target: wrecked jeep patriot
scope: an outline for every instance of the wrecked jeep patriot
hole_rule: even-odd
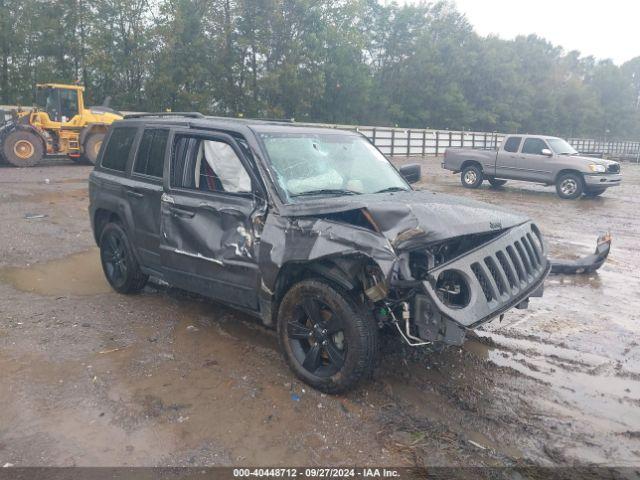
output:
[[[526,308],[530,296],[540,296],[550,266],[540,231],[528,218],[481,203],[427,191],[415,191],[410,185],[421,178],[418,165],[396,169],[363,135],[353,132],[280,123],[173,113],[134,115],[112,125],[90,179],[90,216],[106,279],[118,293],[141,291],[150,276],[251,313],[276,329],[282,352],[295,375],[312,386],[329,393],[345,391],[370,374],[376,364],[380,330],[393,329],[410,345],[461,345],[466,331],[493,319],[513,307]]]

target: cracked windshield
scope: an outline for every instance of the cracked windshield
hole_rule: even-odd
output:
[[[355,135],[325,134],[265,134],[261,135],[269,156],[270,163],[280,189],[284,192],[288,200],[295,201],[295,197],[321,195],[350,195],[409,190],[409,186],[395,169],[380,152],[365,139]]]

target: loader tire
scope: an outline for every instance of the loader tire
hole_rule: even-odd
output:
[[[105,133],[102,132],[90,133],[85,140],[83,148],[84,152],[83,159],[88,162],[95,165],[105,136]]]
[[[26,130],[18,130],[11,131],[5,137],[1,147],[3,156],[6,161],[12,165],[18,167],[30,167],[39,163],[45,155],[45,149],[42,140],[36,133]]]

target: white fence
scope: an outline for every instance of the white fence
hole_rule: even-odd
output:
[[[486,149],[496,149],[507,134],[492,132],[469,132],[445,130],[421,129],[343,125],[307,124],[311,125],[356,130],[368,137],[385,154],[391,156],[438,156],[443,154],[446,148],[455,147]],[[640,141],[611,141],[577,138],[572,138],[567,140],[581,153],[600,156],[612,156],[640,161]],[[0,106],[0,110],[8,111],[13,107],[7,106]]]
[[[367,136],[384,154],[392,156],[438,156],[443,154],[445,149],[449,147],[458,147],[484,149],[496,149],[507,134],[492,132],[468,132],[441,130],[419,129],[408,129],[377,127],[364,127],[340,126],[340,128],[354,129]],[[581,153],[598,156],[612,156],[636,160],[640,159],[640,141],[606,141],[587,139],[569,138],[568,142]]]
[[[467,132],[434,130],[367,127],[356,127],[356,130],[368,137],[385,154],[391,156],[438,156],[443,154],[445,149],[449,147],[457,147],[487,149],[496,149],[505,136],[497,133],[479,132]]]

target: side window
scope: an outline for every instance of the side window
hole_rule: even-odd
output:
[[[78,95],[77,91],[73,90],[60,90],[60,97],[61,115],[65,118],[61,119],[64,121],[68,121],[79,113],[78,104]]]
[[[169,131],[161,129],[146,129],[143,133],[139,148],[137,154],[134,166],[134,172],[145,175],[162,178],[163,172],[164,157]]]
[[[251,179],[231,145],[221,141],[209,140],[192,137],[181,137],[175,142],[171,162],[171,186],[202,191],[236,193],[251,193]]]
[[[514,153],[518,152],[519,147],[521,142],[521,137],[509,137],[506,141],[504,146],[504,150],[507,152]]]
[[[137,128],[125,127],[120,127],[113,130],[103,155],[102,161],[101,165],[106,168],[119,171],[124,171],[126,166],[130,151],[134,141],[137,132]]]
[[[522,150],[522,154],[529,154],[542,155],[542,150],[548,148],[547,144],[542,139],[536,138],[527,138],[524,143]]]

